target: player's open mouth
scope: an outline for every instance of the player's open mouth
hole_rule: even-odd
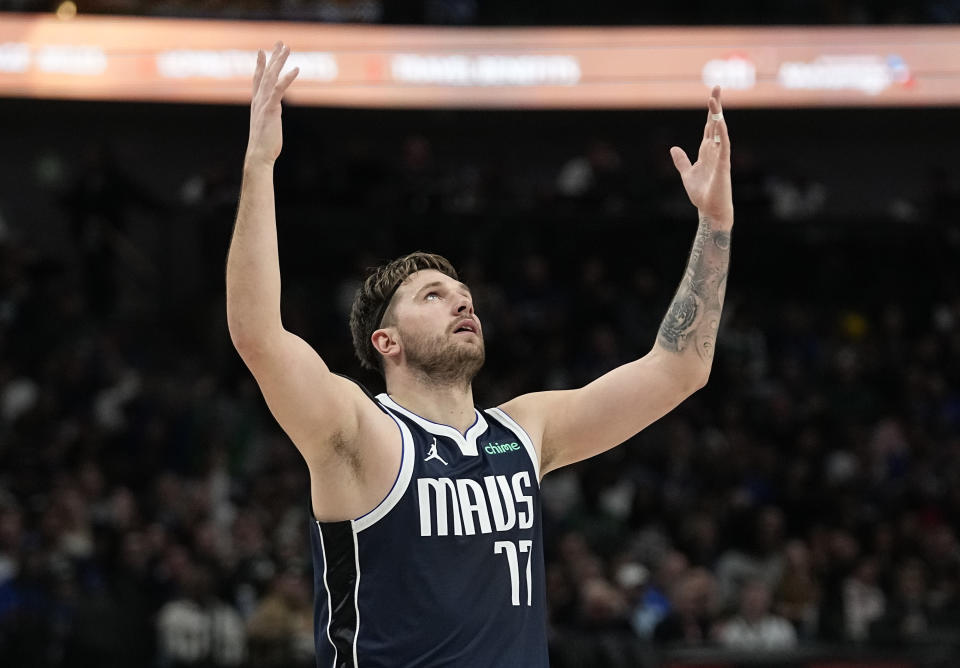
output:
[[[466,321],[462,322],[455,328],[454,333],[462,333],[464,332],[476,334],[477,330],[476,326],[472,322]]]

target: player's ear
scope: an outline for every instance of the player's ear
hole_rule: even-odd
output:
[[[375,350],[385,357],[391,357],[399,354],[400,348],[400,343],[399,334],[395,328],[391,327],[378,329],[371,334],[371,341]]]

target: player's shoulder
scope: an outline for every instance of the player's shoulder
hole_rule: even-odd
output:
[[[501,412],[510,418],[520,426],[532,437],[536,436],[538,440],[542,436],[546,419],[565,391],[539,391],[520,395],[497,406],[494,410]]]
[[[569,409],[569,402],[576,400],[576,390],[551,390],[528,393],[518,396],[497,406],[498,410],[511,418],[528,436],[536,453],[539,464],[539,471],[541,476],[552,470],[552,457],[545,450],[544,441],[549,419],[555,419]]]
[[[379,409],[380,405],[375,396],[362,382],[348,375],[336,372],[333,372],[333,376],[337,378],[341,385],[345,390],[353,393],[358,398],[364,398],[371,404]]]

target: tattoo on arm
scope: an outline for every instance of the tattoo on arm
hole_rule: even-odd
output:
[[[663,348],[674,353],[682,353],[691,347],[695,348],[698,357],[709,365],[712,361],[722,307],[725,295],[729,264],[731,236],[729,231],[713,230],[708,219],[702,216],[685,274],[678,290],[660,326],[658,341]]]

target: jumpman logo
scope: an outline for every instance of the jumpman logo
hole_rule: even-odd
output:
[[[428,461],[432,459],[437,459],[447,467],[448,464],[444,459],[440,457],[437,451],[437,439],[433,438],[433,443],[428,451],[428,456],[423,460],[424,462]]]

